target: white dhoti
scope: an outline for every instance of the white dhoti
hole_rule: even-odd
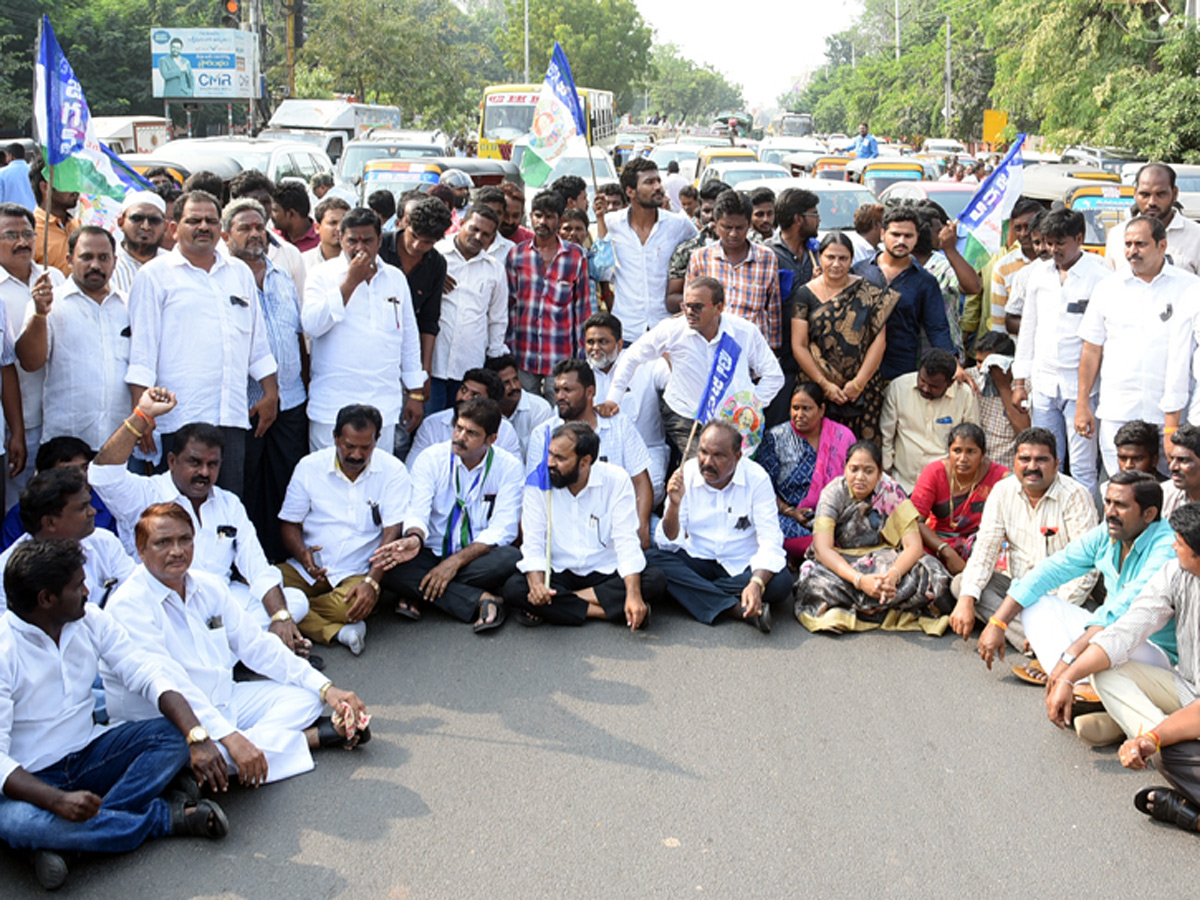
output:
[[[1061,656],[1086,631],[1086,624],[1093,614],[1084,608],[1065,602],[1053,594],[1046,594],[1038,601],[1024,610],[1021,615],[1022,624],[1033,651],[1047,673],[1051,672]],[[1148,640],[1136,649],[1130,659],[1160,668],[1171,669],[1170,661],[1165,652]]]
[[[268,782],[273,782],[307,772],[315,767],[303,730],[313,724],[323,709],[323,705],[316,695],[307,689],[266,681],[234,683],[231,703],[219,710],[245,738],[263,752],[268,765]],[[216,742],[231,771],[236,772],[237,768],[223,745]]]

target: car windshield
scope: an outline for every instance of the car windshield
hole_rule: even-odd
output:
[[[818,209],[821,217],[820,228],[822,232],[853,229],[855,213],[861,206],[878,202],[875,197],[866,189],[854,190],[825,191],[818,188],[816,192],[819,198]]]
[[[665,170],[668,164],[673,161],[681,163],[681,170],[684,162],[694,162],[698,156],[698,151],[694,148],[662,147],[655,147],[650,154],[650,158],[661,169]]]
[[[553,167],[547,179],[546,185],[565,175],[576,175],[589,182],[589,191],[591,187],[590,182],[592,174],[592,169],[586,157],[562,157]],[[617,176],[609,160],[605,157],[594,156],[595,171],[597,178],[608,178],[616,181]]]
[[[1080,212],[1084,216],[1086,229],[1084,243],[1088,245],[1105,245],[1108,229],[1124,220],[1127,214],[1131,198],[1118,196],[1088,195],[1081,195],[1073,198],[1071,202],[1071,209]]]
[[[787,171],[766,170],[735,170],[726,172],[718,177],[732,188],[743,182],[753,180],[785,178],[791,177]]]
[[[1193,193],[1200,192],[1200,174],[1193,176],[1177,176],[1176,185],[1180,192]]]
[[[931,188],[926,191],[927,198],[935,202],[943,208],[948,216],[952,219],[958,218],[963,212],[974,195],[969,191],[941,191]]]
[[[431,146],[413,145],[371,144],[352,144],[345,149],[338,172],[343,181],[350,181],[354,178],[361,176],[367,162],[374,159],[389,158],[397,159],[430,157],[439,156],[438,148]]]
[[[485,104],[483,127],[483,137],[487,139],[509,141],[531,132],[535,108],[535,104],[495,104]]]
[[[813,130],[811,118],[807,117],[793,116],[785,116],[782,120],[779,127],[779,133],[786,136],[805,136],[811,134]]]
[[[269,173],[270,153],[240,151],[235,147],[226,152],[239,163],[244,171],[255,169],[264,173]]]
[[[368,173],[368,177],[364,180],[360,193],[360,201],[364,206],[368,197],[377,191],[382,190],[390,191],[396,199],[398,203],[401,196],[411,190],[428,191],[437,181],[437,175],[433,174],[433,180],[415,174],[401,173],[384,173],[384,177],[373,178],[369,176],[375,173]]]

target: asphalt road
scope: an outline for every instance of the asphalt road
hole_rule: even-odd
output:
[[[1134,792],[1158,778],[1121,769],[1113,749],[1095,751],[1047,723],[1038,690],[986,669],[959,639],[875,633],[834,637],[809,635],[791,618],[778,616],[771,636],[732,621],[710,629],[663,605],[645,635],[597,622],[580,629],[524,629],[512,622],[487,639],[434,614],[419,623],[373,619],[366,652],[355,660],[342,647],[324,650],[331,678],[358,691],[374,712],[373,743],[357,752],[324,751],[312,773],[258,790],[233,790],[224,802],[232,832],[223,842],[166,838],[125,856],[76,863],[61,896],[126,900],[324,898],[408,898],[987,897],[1191,896],[1200,875],[1199,838],[1147,820],[1131,806]],[[21,858],[0,853],[0,897],[44,897]]]

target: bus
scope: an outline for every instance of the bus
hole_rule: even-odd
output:
[[[478,144],[478,156],[482,158],[511,159],[513,140],[531,132],[535,107],[541,95],[542,84],[500,84],[486,87],[482,98]],[[577,86],[578,92],[588,124],[588,144],[610,147],[614,144],[617,129],[613,92]]]
[[[811,115],[807,114],[791,112],[784,112],[776,115],[771,121],[766,132],[771,136],[805,137],[813,135],[813,120]]]

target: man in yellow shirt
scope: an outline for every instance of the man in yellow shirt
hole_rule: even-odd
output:
[[[34,211],[36,238],[34,249],[34,260],[41,265],[56,268],[66,276],[71,276],[68,243],[69,237],[79,226],[79,222],[70,216],[70,210],[75,207],[79,196],[78,192],[66,192],[55,190],[50,192],[50,206],[49,227],[47,227],[46,194],[51,188],[39,170],[32,170],[31,179],[39,207]]]

